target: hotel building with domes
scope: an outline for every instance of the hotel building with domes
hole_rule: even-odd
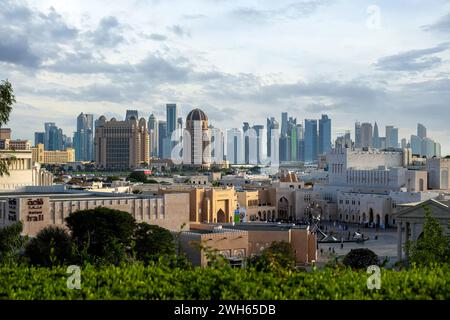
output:
[[[210,152],[211,136],[208,124],[208,118],[204,112],[200,109],[196,108],[189,113],[186,118],[186,127],[183,136],[183,165],[185,166],[199,168],[210,168],[211,164],[211,150]]]

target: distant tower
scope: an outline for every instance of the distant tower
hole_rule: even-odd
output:
[[[198,108],[193,110],[187,115],[185,133],[183,140],[183,165],[201,168],[209,168],[211,164],[211,159],[210,144],[211,140],[208,125],[208,119],[205,113]]]

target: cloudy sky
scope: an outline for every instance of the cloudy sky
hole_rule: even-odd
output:
[[[450,154],[450,0],[300,0],[137,0],[123,1],[101,0],[0,0],[0,79],[8,78],[13,84],[18,102],[9,123],[15,137],[33,139],[33,131],[42,131],[44,122],[55,122],[71,135],[75,128],[76,115],[83,112],[123,118],[126,109],[138,109],[141,115],[147,117],[152,113],[161,118],[165,117],[164,103],[175,102],[181,106],[183,117],[193,106],[199,106],[207,113],[212,124],[223,129],[241,126],[243,121],[265,124],[265,117],[274,116],[280,120],[282,110],[299,119],[319,118],[321,113],[327,113],[333,120],[333,134],[352,128],[355,121],[378,122],[379,126],[394,125],[400,127],[400,137],[407,137],[415,132],[418,121],[429,127],[429,135],[442,143],[444,153]]]

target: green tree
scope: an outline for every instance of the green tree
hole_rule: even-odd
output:
[[[273,242],[268,248],[264,249],[260,256],[257,256],[249,260],[249,265],[254,267],[258,270],[294,270],[296,262],[295,255],[292,247],[289,243],[282,241],[278,242]]]
[[[59,265],[63,265],[71,262],[73,247],[70,235],[65,229],[57,226],[48,226],[39,232],[36,237],[31,239],[27,245],[25,251],[25,255],[29,260],[31,264],[49,267],[50,266]]]
[[[152,225],[145,223],[139,223],[135,230],[134,236],[135,246],[134,248],[137,259],[145,261],[155,259],[155,257],[166,255],[176,255],[174,238],[170,231],[156,225]]]
[[[146,183],[147,181],[147,175],[142,171],[134,171],[128,176],[127,180],[130,181],[135,182],[139,182]]]
[[[15,262],[19,260],[20,252],[23,248],[26,242],[26,237],[22,237],[21,233],[23,230],[23,223],[19,221],[8,226],[0,228],[0,263],[6,263]]]
[[[431,216],[431,208],[427,206],[424,207],[425,217],[424,229],[422,234],[417,241],[411,241],[406,244],[406,249],[409,254],[409,262],[419,265],[426,265],[434,263],[450,263],[450,247],[449,238],[444,233],[443,228],[437,219]]]
[[[135,219],[127,212],[101,207],[94,209],[79,211],[70,214],[66,219],[67,225],[71,232],[73,240],[78,252],[85,252],[93,262],[101,262],[117,264],[127,259],[131,248],[132,238],[136,224]]]
[[[357,249],[353,249],[346,255],[342,261],[344,265],[353,269],[365,269],[372,265],[379,265],[379,259],[377,255],[373,251],[366,248],[359,248]]]
[[[15,97],[11,83],[7,80],[2,80],[0,84],[0,128],[8,122],[13,106],[16,101]],[[13,157],[9,156],[5,157],[0,157],[0,176],[9,175],[9,166]]]

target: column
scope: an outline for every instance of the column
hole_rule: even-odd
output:
[[[402,228],[403,222],[397,220],[397,239],[398,237],[397,244],[397,250],[398,252],[397,257],[400,262],[402,259]]]

